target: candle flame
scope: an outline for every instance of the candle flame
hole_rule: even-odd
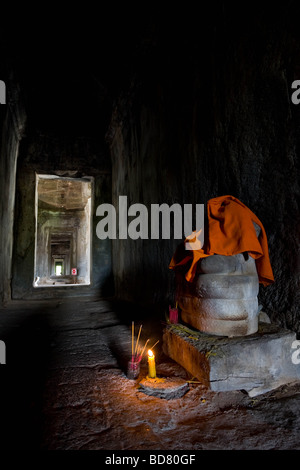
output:
[[[148,350],[148,355],[149,357],[153,357],[153,353],[152,350]]]

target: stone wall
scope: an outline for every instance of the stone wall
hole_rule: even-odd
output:
[[[95,229],[97,221],[95,214],[97,206],[103,202],[111,202],[111,172],[109,159],[103,148],[103,142],[97,142],[91,138],[55,135],[35,131],[30,133],[22,143],[18,165],[16,189],[16,205],[15,238],[13,261],[12,295],[14,299],[65,297],[77,295],[113,295],[111,268],[111,245],[110,240],[99,240],[96,235]],[[94,194],[92,212],[93,216],[92,237],[92,265],[91,274],[92,280],[90,286],[38,288],[33,288],[34,266],[35,231],[35,189],[36,173],[63,176],[81,177],[89,176],[94,178]]]
[[[268,237],[270,257],[276,281],[274,285],[260,288],[259,301],[272,319],[289,328],[300,331],[299,299],[300,265],[299,236],[300,221],[299,208],[300,193],[299,180],[300,109],[291,102],[291,85],[294,79],[300,79],[299,39],[293,11],[286,8],[284,16],[281,5],[269,12],[262,7],[259,11],[249,11],[237,21],[231,11],[222,1],[223,9],[210,16],[195,20],[185,24],[169,22],[160,25],[149,36],[140,50],[130,87],[126,89],[115,103],[114,113],[108,135],[112,158],[113,203],[117,205],[118,195],[128,195],[128,204],[139,202],[149,207],[153,203],[205,203],[211,198],[228,194],[237,197],[255,213],[264,225]],[[119,297],[148,304],[159,302],[165,305],[174,300],[174,277],[168,266],[178,240],[114,240],[113,245],[113,265],[116,293]]]
[[[19,87],[11,72],[1,77],[6,85],[6,104],[0,104],[0,191],[0,224],[1,228],[0,249],[0,303],[6,303],[11,297],[12,258],[13,244],[14,211],[15,203],[15,184],[17,161],[19,149],[19,143],[22,137],[24,127],[26,121],[26,117]]]

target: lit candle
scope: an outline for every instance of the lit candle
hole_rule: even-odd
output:
[[[148,350],[148,377],[151,378],[155,378],[156,376],[155,358],[155,357],[152,351],[150,350]]]

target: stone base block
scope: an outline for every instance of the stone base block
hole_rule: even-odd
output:
[[[153,379],[148,377],[139,382],[140,391],[141,391],[148,395],[166,399],[174,399],[182,397],[189,389],[188,383],[182,379],[178,378],[155,378]]]
[[[246,390],[251,397],[269,391],[282,385],[300,379],[300,364],[294,364],[293,359],[296,337],[294,332],[280,328],[276,325],[265,323],[259,323],[258,331],[254,334],[247,336],[229,338],[212,335],[197,331],[180,324],[167,326],[164,331],[163,340],[163,347],[164,353],[177,362],[207,387],[214,391]]]

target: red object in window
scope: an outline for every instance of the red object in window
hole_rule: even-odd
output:
[[[72,268],[71,273],[73,275],[77,275],[77,268]]]

